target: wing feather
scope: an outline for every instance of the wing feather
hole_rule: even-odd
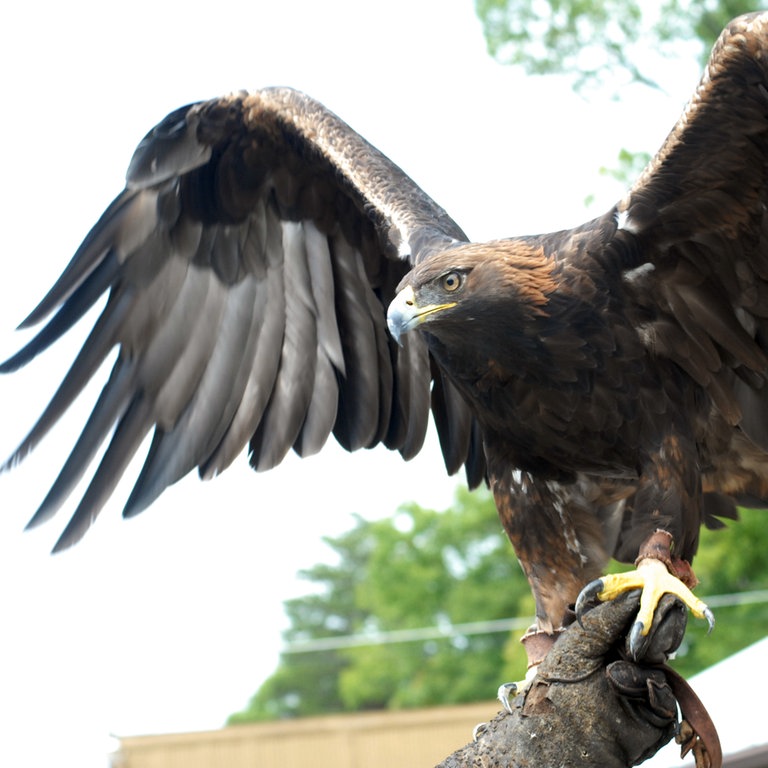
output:
[[[402,357],[406,367],[406,376],[400,378],[400,384],[405,387],[398,398],[407,401],[407,410],[404,433],[398,449],[406,460],[416,455],[422,447],[426,434],[430,405],[430,360],[426,344],[422,338],[414,335],[406,340],[403,347]],[[443,393],[438,392],[438,398]]]
[[[307,261],[307,252],[301,226],[292,222],[283,224],[284,269],[286,308],[285,330],[277,378],[266,410],[250,442],[250,463],[258,471],[270,469],[280,463],[297,439],[311,401],[315,375],[317,336]]]
[[[311,398],[300,434],[293,448],[302,457],[317,453],[324,446],[336,420],[339,395],[338,378],[346,373],[341,341],[335,311],[335,291],[330,250],[327,238],[311,221],[305,221],[303,226],[312,294],[316,319],[317,343],[314,384]]]
[[[79,321],[82,317],[97,301],[109,287],[117,274],[119,265],[116,253],[111,250],[93,272],[69,296],[58,313],[36,334],[34,338],[17,353],[0,365],[0,373],[7,373],[15,371],[27,364],[36,356],[47,349]]]
[[[132,400],[130,405],[121,417],[111,441],[101,460],[92,480],[64,530],[54,547],[53,551],[58,552],[68,548],[79,541],[94,521],[108,499],[115,489],[129,462],[151,429],[151,403],[146,399],[138,397]]]
[[[58,421],[78,396],[106,358],[109,352],[117,342],[119,326],[134,308],[133,297],[124,293],[119,299],[110,302],[100,317],[77,357],[46,408],[27,435],[0,469],[5,470],[21,462],[35,447]]]
[[[455,388],[437,367],[433,364],[434,385],[432,395],[432,410],[447,469],[450,475],[459,470],[468,455],[471,436],[472,419],[463,407],[463,401]]]
[[[32,528],[48,520],[56,513],[85,473],[90,463],[96,455],[103,442],[118,420],[120,414],[126,410],[133,395],[133,388],[135,384],[135,367],[118,360],[77,442],[48,493],[26,526]]]
[[[345,371],[345,367],[341,341],[335,310],[335,292],[331,254],[327,237],[319,230],[311,220],[306,220],[303,225],[311,289],[316,317],[318,348],[334,367],[343,375]]]
[[[360,300],[370,288],[361,280],[360,253],[349,244],[345,235],[338,234],[332,241],[334,257],[334,280],[336,288],[336,307],[345,365],[345,375],[341,377],[339,384],[339,408],[333,432],[335,437],[344,448],[351,451],[370,445],[377,430],[379,408],[378,353],[373,320],[370,315],[368,298]]]

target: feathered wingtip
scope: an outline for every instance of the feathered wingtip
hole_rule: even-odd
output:
[[[110,286],[119,265],[115,253],[111,251],[90,273],[83,282],[80,277],[70,276],[79,281],[79,287],[73,291],[60,279],[51,291],[32,313],[18,326],[18,330],[23,330],[37,323],[54,309],[66,295],[70,294],[54,317],[23,348],[0,364],[0,374],[11,373],[25,366],[33,359],[52,345],[76,324]]]
[[[36,325],[61,306],[60,315],[72,319],[59,335],[68,329],[98,298],[98,290],[104,291],[113,277],[119,260],[112,247],[116,234],[126,231],[135,226],[143,211],[137,209],[137,201],[134,194],[124,191],[113,200],[87,235],[60,276],[42,300],[18,326],[16,330],[24,330]],[[1,373],[16,369],[12,368],[5,369],[9,361],[5,361],[0,368]],[[80,314],[75,314],[75,309],[82,307]],[[17,368],[26,363],[17,361]],[[51,344],[59,336],[51,338]],[[91,303],[84,304],[89,298]]]

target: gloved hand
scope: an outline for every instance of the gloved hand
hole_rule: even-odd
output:
[[[628,633],[639,607],[639,593],[629,593],[613,601],[598,605],[583,615],[581,624],[573,624],[563,633],[542,663],[528,691],[513,701],[513,713],[504,712],[487,725],[478,739],[447,758],[438,768],[464,768],[481,765],[487,768],[545,768],[563,765],[602,768],[623,768],[634,765],[653,755],[674,736],[677,723],[676,699],[663,670],[652,666],[662,663],[679,645],[684,634],[687,615],[683,605],[668,595],[660,603],[650,632],[637,662],[632,661],[625,648]]]

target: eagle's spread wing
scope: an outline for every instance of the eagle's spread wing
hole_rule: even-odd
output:
[[[753,385],[749,391],[762,390],[767,360],[763,344],[768,313],[768,232],[764,214],[768,200],[768,51],[765,38],[768,18],[763,14],[734,21],[717,43],[701,83],[674,130],[619,208],[620,223],[640,241],[644,257],[633,276],[634,296],[641,311],[653,305],[654,315],[644,327],[658,352],[673,359],[697,383],[705,387],[723,416],[732,424],[738,424],[763,448],[768,450],[768,400],[759,406],[742,390],[733,391],[734,371],[740,380]]]
[[[675,128],[618,209],[618,221],[640,257],[624,275],[627,309],[648,348],[658,357],[671,360],[689,377],[688,390],[703,389],[712,406],[700,410],[694,429],[702,459],[703,509],[680,499],[681,514],[698,513],[683,522],[684,535],[676,545],[690,557],[695,551],[700,522],[717,525],[714,514],[731,514],[724,495],[746,504],[765,505],[768,491],[768,216],[768,13],[743,16],[729,24],[715,46],[701,82]],[[638,549],[636,535],[629,549]]]
[[[319,450],[331,432],[349,451],[382,443],[409,458],[420,450],[432,404],[448,471],[466,464],[472,484],[484,473],[478,435],[466,406],[431,362],[422,338],[415,336],[399,349],[386,334],[385,312],[395,287],[414,261],[465,237],[456,224],[395,165],[316,101],[290,89],[268,89],[195,104],[173,112],[144,138],[130,163],[126,187],[93,228],[56,284],[23,324],[29,326],[54,313],[46,326],[26,347],[0,367],[4,373],[25,364],[64,333],[106,291],[110,297],[84,347],[43,415],[5,466],[23,459],[64,412],[114,346],[121,348],[112,373],[77,444],[33,522],[50,518],[71,490],[106,437],[116,428],[99,467],[57,548],[77,542],[106,501],[143,438],[155,430],[148,457],[124,513],[140,512],[171,484],[196,467],[207,478],[225,469],[249,442],[251,464],[259,470],[275,466],[292,446],[303,456]]]

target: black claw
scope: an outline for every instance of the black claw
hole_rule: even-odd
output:
[[[580,593],[577,599],[574,609],[579,624],[581,624],[581,618],[588,604],[591,603],[604,588],[604,583],[602,579],[596,579],[585,586]]]

